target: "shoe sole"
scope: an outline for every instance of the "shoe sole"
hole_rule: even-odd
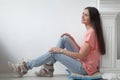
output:
[[[37,72],[35,72],[35,75],[38,77],[53,77],[53,75],[47,74],[41,74]]]
[[[19,77],[23,77],[23,76],[19,71],[20,67],[19,69],[19,65],[15,64],[12,63],[8,61],[8,66],[12,72],[13,72]]]

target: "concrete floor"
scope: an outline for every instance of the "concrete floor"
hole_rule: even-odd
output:
[[[24,77],[20,78],[19,79],[16,75],[10,74],[0,74],[0,80],[73,80],[69,78],[68,79],[66,75],[54,75],[54,77],[37,77],[33,75],[32,76],[30,75],[25,75]],[[104,80],[103,78],[102,80]],[[101,79],[100,78],[100,80],[101,80]],[[105,80],[106,80],[106,79],[105,78]]]
[[[16,75],[12,74],[0,74],[0,80],[71,80],[69,79],[68,79],[66,75],[56,75],[53,77],[37,77],[33,75],[32,76],[30,75],[25,75],[24,77],[20,78],[19,79]]]

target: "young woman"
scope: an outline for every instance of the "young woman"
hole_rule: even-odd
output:
[[[27,61],[28,62],[23,61],[21,64],[17,64],[19,65],[9,63],[10,66],[21,76],[22,76],[28,72],[28,70],[30,70],[35,67],[40,67],[38,66],[44,65],[44,67],[38,72],[36,72],[36,75],[39,76],[45,76],[52,77],[53,75],[54,70],[53,65],[56,61],[58,61],[64,65],[71,71],[75,73],[86,75],[91,75],[99,71],[99,66],[100,56],[105,54],[105,45],[103,35],[102,27],[101,22],[100,15],[98,11],[95,7],[86,7],[83,12],[82,17],[82,23],[86,25],[85,26],[87,30],[86,35],[85,33],[84,39],[81,46],[80,46],[76,43],[74,39],[70,34],[66,33],[62,35],[61,36],[58,43],[56,47],[53,47],[47,52],[43,55],[33,60]],[[50,64],[47,64],[48,63]]]

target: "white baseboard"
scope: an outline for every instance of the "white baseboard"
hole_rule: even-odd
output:
[[[120,68],[101,68],[100,71],[101,72],[103,73],[108,72],[120,73]]]

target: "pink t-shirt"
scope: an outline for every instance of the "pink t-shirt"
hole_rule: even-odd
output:
[[[84,38],[82,45],[84,46],[84,43],[88,43],[90,46],[90,51],[86,57],[85,57],[81,60],[79,61],[81,61],[84,68],[88,74],[89,75],[91,75],[99,70],[99,68],[97,67],[99,67],[100,53],[98,45],[97,37],[95,32],[94,29],[91,29],[87,31]],[[83,48],[81,46],[80,50],[81,52]]]

